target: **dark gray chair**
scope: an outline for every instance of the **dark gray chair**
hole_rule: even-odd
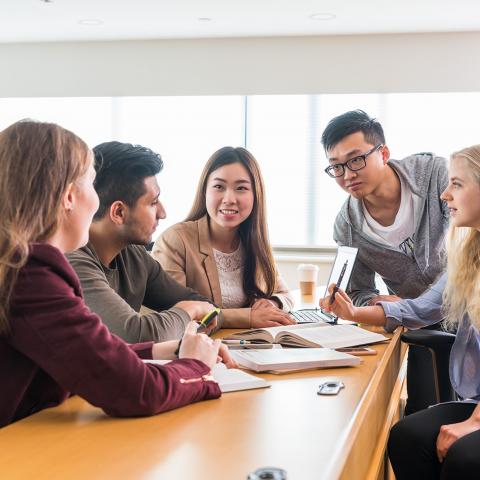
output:
[[[449,359],[452,346],[455,340],[456,335],[439,330],[433,330],[421,329],[406,332],[401,335],[401,340],[410,345],[420,347],[427,349],[430,353],[432,361],[435,396],[436,403],[452,401],[458,399],[456,394],[451,385],[449,374]],[[431,402],[426,401],[424,408],[427,408]]]

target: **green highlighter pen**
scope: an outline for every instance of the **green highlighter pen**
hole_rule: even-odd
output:
[[[215,309],[205,315],[201,320],[199,324],[199,328],[207,328],[216,316],[220,313],[220,309],[219,308],[215,308]]]

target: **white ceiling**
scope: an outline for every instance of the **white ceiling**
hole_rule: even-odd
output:
[[[199,38],[265,36],[284,36],[337,34],[474,31],[480,30],[480,1],[476,0],[129,0],[52,0],[48,3],[41,0],[0,0],[0,42],[82,41],[97,40],[170,38]],[[330,20],[313,20],[308,17],[315,13],[332,14],[336,17]],[[80,25],[81,20],[101,20],[101,25]]]

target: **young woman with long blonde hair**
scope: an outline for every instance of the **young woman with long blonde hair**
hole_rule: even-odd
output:
[[[95,175],[92,152],[80,138],[57,125],[30,121],[17,122],[0,133],[0,365],[0,383],[2,387],[0,398],[0,427],[62,402],[71,394],[77,394],[114,416],[139,416],[150,415],[204,399],[215,398],[220,395],[219,387],[208,375],[217,358],[220,346],[204,335],[198,335],[193,321],[187,328],[177,359],[174,354],[179,341],[130,345],[110,333],[99,317],[88,309],[84,302],[78,278],[63,254],[86,244],[91,220],[99,205],[93,182]],[[165,366],[143,363],[141,359],[161,358],[174,360]],[[199,381],[183,383],[181,379],[195,379]]]
[[[321,302],[323,307],[332,310],[340,317],[368,324],[383,325],[390,331],[400,325],[414,329],[429,325],[443,315],[446,325],[458,329],[450,357],[450,378],[453,387],[461,398],[471,400],[440,404],[408,416],[394,426],[390,435],[388,451],[397,479],[477,479],[480,474],[480,362],[480,144],[452,153],[449,171],[449,184],[440,197],[447,202],[451,215],[450,228],[447,241],[447,270],[430,289],[417,299],[388,303],[383,301],[372,307],[354,307],[346,293],[341,290],[336,294],[334,304],[329,306],[329,296]]]
[[[156,242],[152,253],[166,271],[182,284],[194,289],[222,307],[221,326],[226,327],[263,327],[294,323],[288,312],[293,304],[287,288],[278,274],[269,240],[266,215],[265,188],[258,163],[252,154],[244,148],[223,147],[214,153],[207,162],[201,175],[192,208],[186,220],[167,229]]]

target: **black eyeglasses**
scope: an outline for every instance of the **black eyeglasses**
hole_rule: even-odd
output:
[[[382,147],[383,147],[383,144],[378,144],[370,150],[363,154],[352,158],[347,161],[343,163],[339,163],[331,165],[324,170],[329,176],[335,178],[344,176],[345,172],[345,167],[352,171],[357,171],[362,169],[366,167],[366,158],[373,153]]]

